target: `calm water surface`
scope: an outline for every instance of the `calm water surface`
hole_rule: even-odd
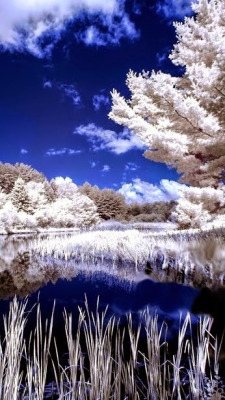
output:
[[[95,265],[76,264],[62,260],[44,259],[31,256],[29,251],[32,247],[33,235],[0,236],[0,314],[6,313],[8,304],[15,294],[22,298],[28,295],[30,307],[39,299],[43,316],[48,318],[51,313],[54,300],[56,300],[56,307],[54,321],[55,329],[61,330],[62,324],[62,314],[64,307],[69,312],[73,312],[75,321],[78,314],[78,306],[84,307],[85,296],[87,297],[89,308],[94,311],[99,296],[99,311],[104,310],[108,305],[108,315],[124,316],[129,310],[135,316],[148,305],[152,312],[157,311],[161,319],[166,319],[170,322],[170,326],[176,326],[180,316],[180,310],[185,315],[187,311],[190,311],[193,300],[199,290],[193,287],[172,282],[159,282],[155,281],[157,277],[154,270],[154,280],[142,272],[130,267],[118,270],[108,265],[99,267]],[[158,279],[162,279],[162,270],[158,275]],[[164,281],[169,275],[164,273],[163,277]]]

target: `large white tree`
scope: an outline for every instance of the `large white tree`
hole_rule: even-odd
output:
[[[183,23],[175,23],[177,41],[169,57],[175,65],[184,68],[183,76],[174,76],[161,72],[144,72],[138,75],[131,70],[127,76],[127,84],[132,95],[128,101],[115,90],[112,93],[113,104],[109,117],[118,123],[131,129],[150,148],[144,154],[148,158],[157,162],[162,162],[174,167],[182,176],[180,181],[195,186],[217,188],[220,184],[225,166],[225,9],[225,0],[199,0],[191,5],[195,13],[194,17],[185,18]]]

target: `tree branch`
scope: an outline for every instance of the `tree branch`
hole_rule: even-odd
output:
[[[225,95],[221,90],[216,87],[215,88],[224,98],[225,96]]]
[[[200,128],[197,127],[193,125],[189,119],[178,112],[175,108],[172,103],[170,103],[163,95],[162,97],[171,107],[179,117],[185,120],[190,124],[193,129],[199,131],[201,133],[203,133],[208,136],[212,138],[213,138],[213,136],[205,132]]]

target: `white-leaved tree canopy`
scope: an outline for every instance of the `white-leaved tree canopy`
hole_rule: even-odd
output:
[[[132,95],[128,101],[115,90],[112,93],[112,108],[109,117],[119,124],[127,127],[143,141],[149,147],[144,155],[151,160],[164,163],[175,168],[182,175],[179,181],[198,187],[206,187],[221,188],[221,182],[224,177],[223,172],[225,168],[225,0],[199,0],[191,5],[196,15],[192,17],[186,17],[183,23],[179,22],[174,23],[177,37],[177,41],[169,57],[175,65],[184,68],[184,73],[180,78],[161,72],[144,72],[138,75],[132,71],[128,73],[126,82]]]

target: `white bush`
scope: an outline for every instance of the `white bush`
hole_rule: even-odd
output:
[[[35,213],[35,217],[37,220],[39,226],[44,227],[50,226],[53,227],[77,227],[81,228],[95,224],[100,221],[93,201],[77,192],[76,198],[75,195],[72,199],[64,198],[58,198],[54,203],[48,204],[44,207]]]
[[[14,232],[22,230],[32,230],[38,227],[47,228],[71,228],[75,227],[79,228],[88,227],[101,221],[97,212],[97,208],[92,200],[78,191],[77,187],[70,178],[63,178],[59,177],[54,180],[57,191],[58,198],[53,203],[48,203],[45,193],[44,183],[30,182],[26,184],[20,179],[17,180],[16,194],[7,196],[0,189],[0,233]],[[27,206],[27,210],[29,210],[29,214],[22,209],[22,207]],[[17,204],[19,198],[21,209],[18,209]],[[12,196],[14,203],[10,200],[6,200]],[[21,194],[20,192],[18,184],[21,186]]]
[[[37,224],[35,218],[31,215],[24,212],[23,211],[19,212],[18,211],[15,206],[10,202],[12,201],[7,201],[4,205],[0,210],[0,230],[3,234],[4,232],[8,233],[15,232],[22,230],[26,230],[35,229]]]
[[[177,205],[176,208],[172,214],[172,216],[179,225],[180,228],[200,228],[207,225],[208,223],[211,224],[216,219],[221,220],[221,216],[225,214],[224,204],[225,206],[225,189],[223,185],[221,185],[216,189],[209,187],[200,188],[194,187],[188,187],[184,185],[179,189],[180,193],[180,197],[177,201]],[[220,209],[221,215],[217,215]]]

